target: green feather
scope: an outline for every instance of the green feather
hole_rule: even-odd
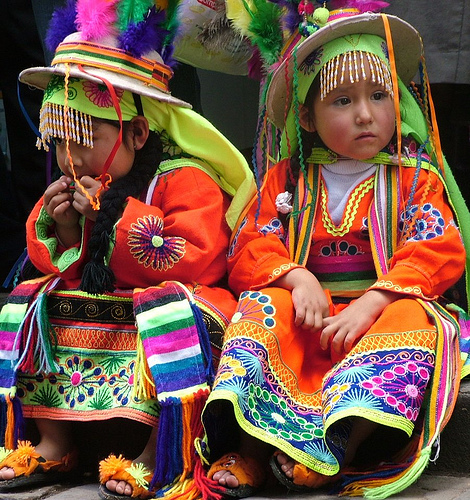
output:
[[[163,26],[169,33],[165,40],[165,45],[169,45],[173,43],[176,33],[180,23],[177,15],[178,9],[180,2],[179,0],[168,0],[168,4],[166,10],[166,20]]]
[[[249,26],[249,30],[251,33],[250,39],[253,44],[257,45],[263,60],[267,66],[275,63],[278,59],[283,45],[282,30],[280,25],[281,9],[275,4],[269,1],[263,0],[253,0],[253,13],[252,20]]]
[[[130,23],[137,23],[143,20],[149,10],[154,4],[154,0],[121,0],[117,8],[118,17],[117,24],[119,32],[124,32]]]

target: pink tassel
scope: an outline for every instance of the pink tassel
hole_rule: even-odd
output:
[[[108,36],[116,33],[116,29],[114,25],[117,19],[116,6],[117,0],[79,0],[77,6],[77,14],[76,23],[78,28],[82,33],[83,39],[91,41],[98,41]]]

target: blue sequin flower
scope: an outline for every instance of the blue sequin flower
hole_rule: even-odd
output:
[[[441,212],[430,203],[425,203],[421,208],[420,213],[416,214],[418,210],[418,205],[414,205],[407,210],[407,212],[401,214],[400,229],[403,230],[404,225],[409,223],[414,220],[414,224],[408,241],[428,240],[440,236],[444,233],[445,221]]]
[[[284,241],[284,229],[281,221],[277,218],[272,218],[270,221],[259,229],[259,232],[263,234],[264,235],[271,233],[277,236],[282,241]]]
[[[240,321],[261,321],[266,328],[274,328],[276,324],[275,317],[276,311],[275,307],[271,304],[271,297],[260,292],[256,291],[245,291],[240,296],[237,310],[234,314],[231,320],[234,324]]]
[[[132,224],[128,237],[128,243],[130,247],[130,251],[137,260],[146,267],[150,267],[155,270],[162,271],[166,271],[174,266],[185,254],[185,247],[186,239],[179,237],[163,237],[163,219],[152,215],[139,218],[137,222]]]

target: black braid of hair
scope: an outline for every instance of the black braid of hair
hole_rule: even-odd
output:
[[[161,161],[163,148],[160,137],[157,133],[150,131],[149,136],[142,148],[135,153],[134,165],[127,175],[111,183],[109,188],[101,197],[101,207],[98,213],[97,219],[93,227],[88,245],[88,253],[91,260],[85,265],[80,286],[81,290],[95,295],[113,291],[115,287],[115,277],[113,272],[105,263],[105,257],[108,251],[113,227],[118,218],[123,205],[127,197],[139,197],[141,193],[149,183],[156,171]]]

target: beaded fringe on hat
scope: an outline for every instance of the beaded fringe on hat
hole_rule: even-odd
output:
[[[352,84],[367,79],[364,61],[367,60],[370,70],[370,75],[371,81],[378,85],[383,86],[388,93],[393,97],[393,87],[389,68],[385,62],[373,53],[360,51],[354,51],[338,55],[326,63],[320,71],[320,96],[322,101],[333,89],[349,80]]]
[[[36,144],[39,150],[42,148],[49,152],[49,144],[53,138],[66,139],[66,130],[64,117],[65,111],[65,106],[47,102],[42,107],[40,113],[39,129],[41,136],[37,140]],[[78,144],[82,144],[87,147],[92,148],[93,144],[92,119],[91,115],[76,110],[72,108],[68,107],[67,112],[67,126],[69,133],[69,137]]]

